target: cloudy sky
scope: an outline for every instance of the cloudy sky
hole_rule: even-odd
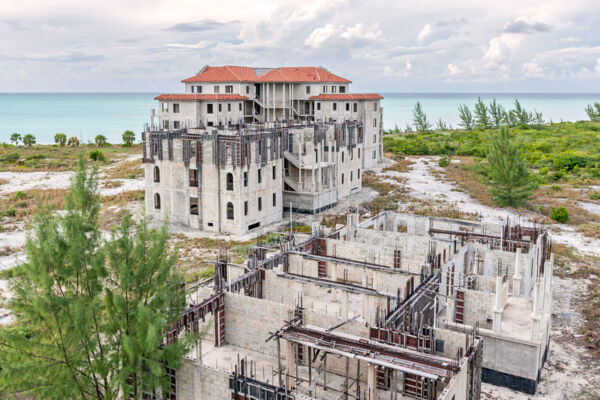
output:
[[[219,0],[103,0],[99,1],[65,0],[1,0],[0,10],[0,92],[25,91],[131,91],[154,92],[181,91],[180,80],[193,75],[204,65],[298,66],[321,65],[353,81],[354,91],[411,92],[499,92],[503,91],[534,92],[600,92],[600,5],[597,0],[543,0],[461,1],[307,0]]]

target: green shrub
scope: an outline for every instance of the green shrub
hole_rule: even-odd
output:
[[[450,159],[446,156],[442,156],[438,161],[438,165],[443,168],[446,168],[450,163]]]
[[[27,156],[25,159],[26,161],[31,160],[37,160],[46,159],[47,157],[46,155],[42,154],[34,154]]]
[[[549,172],[549,168],[547,167],[543,167],[539,169],[539,174],[542,175],[547,175]]]
[[[555,171],[549,176],[549,180],[553,182],[555,182],[563,178],[565,174],[563,171],[559,170],[560,171]]]
[[[8,153],[10,154],[2,155],[0,157],[0,162],[5,162],[12,163],[16,162],[19,158],[20,157],[18,153]]]
[[[600,192],[595,192],[590,195],[590,199],[595,200],[600,200]]]
[[[15,217],[16,215],[16,209],[14,208],[10,208],[5,211],[4,215],[8,217]]]
[[[556,185],[552,185],[550,188],[551,190],[557,192],[555,191],[560,191],[562,190],[560,186]]]
[[[97,150],[92,150],[89,154],[89,158],[95,161],[105,161],[106,159],[104,155],[101,151]]]
[[[21,200],[29,198],[29,195],[21,191],[17,191],[13,196],[13,199],[16,200]]]
[[[555,221],[561,223],[566,223],[569,219],[569,213],[567,209],[566,208],[561,206],[561,207],[556,208],[552,208],[552,209],[550,213],[550,218]]]

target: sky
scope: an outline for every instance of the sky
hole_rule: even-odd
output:
[[[181,80],[194,75],[205,65],[244,65],[260,67],[321,65],[335,73],[353,81],[352,91],[408,92],[600,92],[600,3],[596,0],[545,0],[459,1],[307,0],[223,0],[219,1],[189,0],[1,0],[0,10],[0,92],[182,92]]]

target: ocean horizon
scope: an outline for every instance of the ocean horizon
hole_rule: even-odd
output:
[[[94,137],[99,134],[105,135],[109,142],[120,143],[122,131],[131,130],[135,132],[138,140],[145,124],[149,122],[151,108],[158,109],[157,101],[153,100],[157,93],[140,92],[114,93],[109,92],[91,93],[69,92],[67,93],[0,93],[0,142],[9,142],[12,133],[33,134],[40,144],[54,143],[54,134],[61,132],[69,136],[76,136],[83,142],[93,142]],[[384,110],[384,130],[397,128],[404,130],[407,124],[412,125],[412,108],[416,102],[420,102],[430,121],[434,124],[441,119],[445,123],[457,128],[459,122],[458,107],[464,103],[472,108],[479,97],[487,103],[494,99],[508,109],[512,108],[516,98],[526,110],[541,112],[545,121],[552,122],[586,120],[587,116],[584,110],[585,105],[600,101],[600,93],[470,93],[392,93],[380,92],[384,97],[381,104]]]

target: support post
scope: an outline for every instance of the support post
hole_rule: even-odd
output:
[[[501,275],[497,275],[496,278],[495,291],[496,289],[495,298],[495,303],[493,311],[494,314],[493,319],[493,331],[497,333],[501,333],[501,325],[502,313],[503,309],[501,304],[503,283],[503,278]]]
[[[286,388],[291,391],[292,389],[292,374],[291,376],[294,356],[293,353],[293,346],[292,342],[287,341],[285,342],[286,348]]]
[[[368,394],[368,398],[372,400],[376,400],[377,398],[377,380],[375,366],[374,364],[369,364],[367,367],[367,372]]]
[[[521,282],[522,278],[521,273],[521,268],[520,264],[521,260],[521,248],[517,248],[516,250],[515,263],[515,271],[513,277],[513,291],[512,289],[513,296],[520,296],[521,290]]]

